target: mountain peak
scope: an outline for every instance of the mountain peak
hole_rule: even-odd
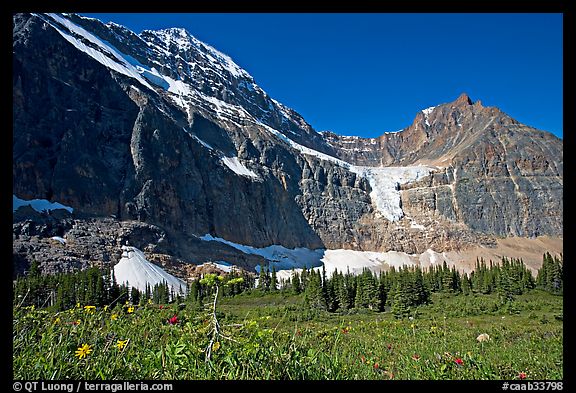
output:
[[[454,104],[459,105],[473,105],[473,102],[468,95],[464,92],[454,101]]]

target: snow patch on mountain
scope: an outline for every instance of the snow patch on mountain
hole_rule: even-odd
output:
[[[278,278],[288,278],[292,269],[298,271],[304,268],[325,269],[329,276],[336,270],[343,272],[349,271],[354,274],[360,274],[365,268],[377,273],[393,266],[397,268],[404,266],[414,266],[418,261],[419,256],[393,251],[383,252],[359,251],[340,249],[331,250],[321,249],[312,250],[307,248],[301,248],[289,249],[280,245],[273,245],[261,248],[239,244],[207,234],[199,238],[205,241],[216,241],[230,246],[244,253],[262,256],[267,262],[267,267],[270,271],[273,267],[278,272]],[[255,266],[256,273],[260,271],[260,266]]]
[[[425,118],[425,124],[428,126],[430,126],[428,118],[430,114],[436,107],[437,106],[433,106],[422,110],[423,113]]]
[[[237,157],[221,157],[221,161],[232,171],[239,175],[244,176],[251,178],[258,179],[258,175],[251,170],[242,164]]]
[[[73,208],[56,202],[51,202],[47,200],[43,199],[24,200],[17,197],[13,194],[13,212],[15,212],[19,207],[24,206],[29,206],[38,212],[48,211],[60,209],[64,209],[73,214]]]
[[[163,269],[147,260],[143,252],[136,248],[131,246],[122,246],[123,253],[121,259],[114,267],[114,275],[118,284],[127,283],[129,287],[134,287],[141,291],[145,291],[147,283],[151,288],[158,284],[166,282],[173,292],[184,294],[187,289],[187,283],[179,279],[168,273]]]
[[[399,221],[404,215],[401,207],[400,186],[403,184],[414,182],[431,173],[434,168],[426,166],[386,167],[350,166],[350,170],[366,178],[369,182],[372,189],[370,196],[377,209],[377,214],[384,217],[390,221]]]
[[[53,20],[49,20],[39,15],[37,15],[50,24],[61,36],[78,49],[93,58],[100,63],[109,68],[124,75],[131,77],[137,80],[145,86],[153,90],[152,86],[143,78],[135,67],[127,61],[124,55],[111,45],[106,43],[84,29],[71,22],[71,21],[56,14],[46,14]],[[81,37],[93,45],[97,47],[97,49],[87,45],[79,39],[73,36],[73,34]],[[59,27],[58,24],[66,28],[68,32]]]

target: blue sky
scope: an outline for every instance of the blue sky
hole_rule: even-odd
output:
[[[563,136],[563,69],[562,14],[454,14],[343,14],[231,13],[205,14],[82,14],[105,21],[114,21],[138,33],[145,29],[184,27],[197,38],[227,54],[240,66],[250,73],[258,84],[272,97],[300,113],[317,131],[330,130],[343,135],[378,136],[387,131],[396,131],[410,125],[419,110],[456,99],[464,91],[475,101],[480,99],[485,106],[496,106],[522,123]]]

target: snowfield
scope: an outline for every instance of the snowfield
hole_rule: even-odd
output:
[[[345,249],[319,249],[313,250],[305,248],[289,249],[280,245],[273,245],[261,248],[239,244],[207,234],[199,238],[204,241],[214,241],[228,245],[246,254],[261,255],[267,262],[268,270],[276,269],[278,280],[286,280],[291,277],[292,271],[301,272],[304,267],[321,271],[324,268],[329,278],[336,270],[344,273],[348,271],[355,275],[361,274],[364,268],[376,273],[388,270],[393,267],[397,269],[406,266],[418,266],[423,269],[441,265],[446,262],[449,267],[456,266],[460,271],[470,272],[472,267],[463,263],[464,257],[455,252],[445,253],[439,253],[429,249],[421,254],[408,254],[404,252],[392,251],[382,252],[349,250]],[[224,271],[228,271],[232,261],[218,261],[217,264],[221,264]],[[256,266],[254,270],[259,274],[260,266]]]
[[[262,248],[243,245],[207,234],[199,238],[205,241],[214,241],[226,244],[246,254],[260,255],[267,260],[269,269],[275,268],[278,279],[288,279],[291,275],[291,270],[300,271],[305,267],[308,269],[312,268],[321,270],[323,265],[329,277],[336,270],[343,272],[349,271],[353,274],[360,274],[365,268],[377,273],[392,267],[399,268],[403,266],[430,265],[429,261],[417,254],[413,255],[395,251],[382,252],[362,251],[339,249],[332,250],[318,249],[314,250],[302,248],[289,249],[280,245],[273,245]],[[434,262],[444,260],[441,254],[434,253]],[[260,266],[255,266],[255,271],[260,272]],[[430,254],[425,253],[430,258]]]
[[[235,173],[239,175],[255,179],[259,179],[258,175],[241,163],[237,157],[222,157],[221,160],[227,167]]]
[[[142,251],[134,247],[128,246],[122,246],[123,253],[121,259],[114,267],[114,272],[117,284],[128,283],[128,287],[134,287],[141,291],[145,291],[147,283],[151,289],[154,285],[166,282],[174,293],[185,293],[187,289],[187,283],[166,272],[164,269],[148,261]]]

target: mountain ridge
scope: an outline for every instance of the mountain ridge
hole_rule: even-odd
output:
[[[484,107],[463,94],[454,101],[418,112],[412,124],[399,132],[366,139],[317,132],[298,114],[267,95],[247,72],[238,71],[223,58],[217,59],[204,44],[172,46],[172,36],[163,41],[154,32],[138,35],[118,25],[72,15],[18,15],[14,15],[13,132],[13,194],[20,199],[45,199],[73,207],[76,218],[113,216],[122,221],[138,221],[164,230],[163,243],[150,246],[149,251],[162,251],[189,263],[211,254],[215,259],[226,247],[213,252],[198,238],[207,234],[235,243],[259,247],[277,244],[290,248],[298,247],[422,253],[431,248],[440,253],[481,244],[493,245],[499,236],[562,236],[563,141],[552,135],[521,124],[494,107]]]

